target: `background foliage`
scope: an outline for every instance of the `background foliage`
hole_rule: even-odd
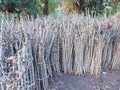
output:
[[[41,15],[45,15],[45,9],[48,13],[49,14],[59,14],[64,11],[63,8],[64,7],[69,3],[67,2],[71,2],[74,4],[72,5],[76,5],[79,7],[77,7],[80,11],[85,12],[86,8],[89,8],[90,11],[94,11],[98,14],[101,14],[106,11],[107,13],[111,13],[113,14],[120,10],[120,1],[118,0],[64,0],[65,3],[61,5],[62,4],[60,4],[62,0],[0,0],[0,11],[5,13],[9,12],[7,13],[15,17],[17,16],[24,15],[29,15],[36,16],[37,14]],[[65,8],[64,9],[70,8],[74,8],[75,7],[70,7],[70,6]],[[46,1],[48,2],[46,5]],[[13,14],[10,14],[11,13]]]

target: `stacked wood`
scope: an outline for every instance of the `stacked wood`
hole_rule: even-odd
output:
[[[68,36],[64,38],[63,37],[62,44],[62,65],[64,73],[66,73],[70,72],[68,73],[72,72],[72,67],[73,55],[72,57],[73,44],[72,45],[73,41],[72,43],[72,38],[69,38]]]
[[[117,32],[115,33],[117,33],[117,37],[115,43],[115,47],[116,51],[115,49],[115,54],[114,54],[112,62],[114,62],[112,64],[112,68],[115,69],[120,69],[120,38],[119,33],[120,35],[119,31]]]
[[[60,65],[60,44],[58,43],[60,43],[58,35],[58,33],[55,37],[52,47],[51,54],[51,62],[52,66],[51,66],[53,70],[54,75],[55,73],[60,74],[60,68],[61,70]]]
[[[62,72],[67,73],[75,73],[76,75],[80,75],[84,74],[88,72],[95,75],[100,74],[104,68],[111,69],[120,69],[120,64],[119,60],[120,56],[120,30],[119,32],[120,27],[120,23],[116,19],[110,18],[91,18],[88,14],[88,18],[81,15],[77,15],[73,16],[69,15],[68,16],[46,17],[37,17],[36,19],[30,18],[32,19],[26,18],[27,19],[21,18],[19,21],[15,22],[14,19],[10,20],[4,18],[1,23],[0,40],[0,71],[1,69],[0,76],[0,90],[10,90],[15,89],[22,90],[20,89],[35,90],[47,90],[49,86],[49,78],[53,76]]]
[[[64,21],[63,23],[62,38],[62,69],[64,73],[71,73],[72,72],[73,60],[73,33],[71,28],[69,27],[71,27],[69,22],[67,25]],[[69,19],[70,19],[70,17],[66,17]],[[65,21],[67,22],[69,21],[66,21],[66,18]],[[67,27],[68,30],[66,30]]]
[[[84,31],[79,31],[79,33],[75,34],[74,43],[74,48],[75,54],[74,58],[75,56],[74,65],[74,72],[79,75],[84,73],[84,69],[83,71],[84,65],[84,61],[85,63],[84,58],[84,53],[85,55],[84,51],[85,47],[84,40]]]

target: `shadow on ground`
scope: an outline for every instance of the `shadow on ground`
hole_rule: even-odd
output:
[[[49,90],[120,90],[120,70],[112,70],[114,71],[107,73],[109,72],[102,72],[102,74],[97,76],[93,75],[88,74],[90,73],[86,73],[86,74],[81,76],[77,76],[73,74],[65,74],[61,73],[60,75],[56,75],[52,78],[50,80],[50,85]]]

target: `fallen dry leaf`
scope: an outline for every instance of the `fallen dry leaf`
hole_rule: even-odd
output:
[[[13,63],[16,61],[16,56],[11,56],[7,58],[7,61],[9,61]]]

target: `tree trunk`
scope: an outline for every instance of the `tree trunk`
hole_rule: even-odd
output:
[[[45,5],[43,10],[43,14],[46,15],[48,15],[48,0],[45,0],[45,4],[43,5]]]

